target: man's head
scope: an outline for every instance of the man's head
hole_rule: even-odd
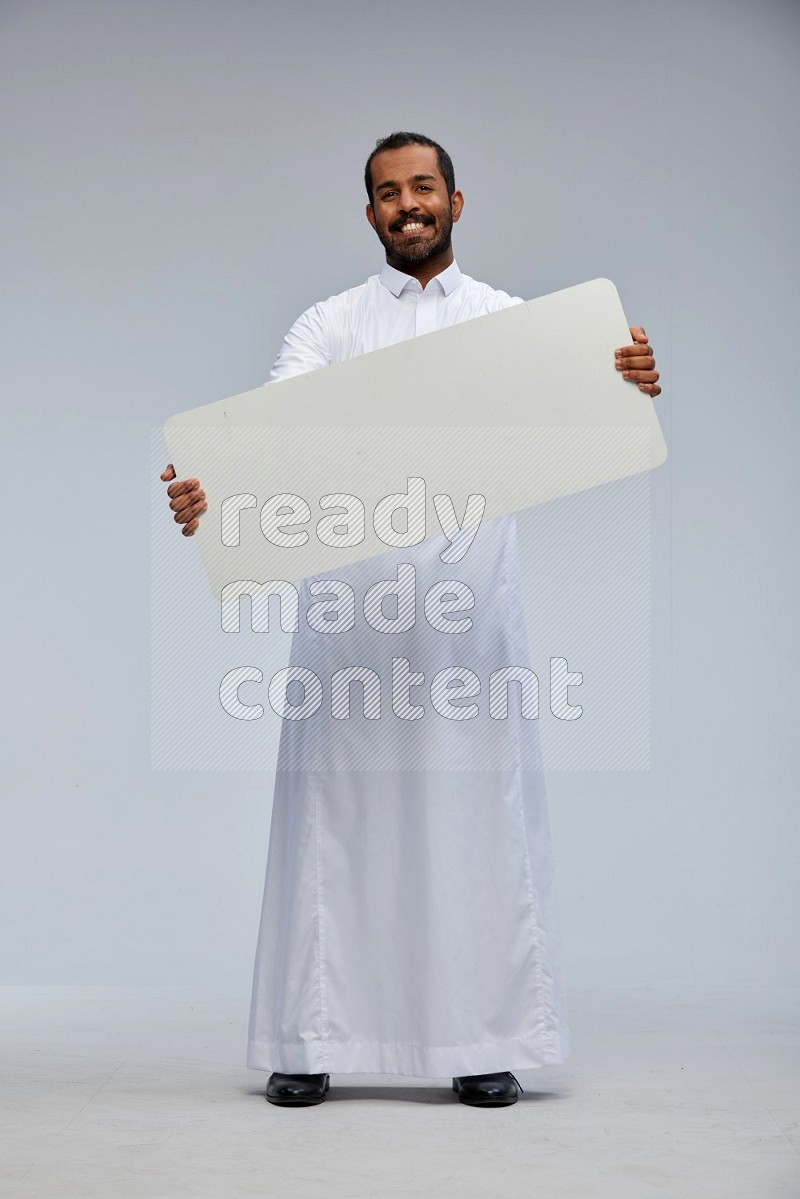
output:
[[[463,206],[463,196],[455,188],[454,172],[450,157],[440,145],[424,135],[398,131],[379,141],[366,163],[365,184],[370,201],[365,212],[385,249],[388,261],[399,266],[417,266],[434,258],[452,260],[451,235],[453,222],[458,220]]]

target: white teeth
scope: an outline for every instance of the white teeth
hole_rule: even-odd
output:
[[[407,232],[415,232],[424,228],[424,224],[420,222],[416,222],[414,223],[408,223],[402,227],[402,231]]]

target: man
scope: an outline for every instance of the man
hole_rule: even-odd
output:
[[[508,1067],[529,1068],[561,1062],[569,1050],[552,879],[550,837],[535,728],[514,718],[458,729],[418,723],[397,730],[387,721],[314,725],[309,720],[283,723],[251,1013],[248,1065],[272,1071],[266,1094],[271,1103],[300,1106],[324,1100],[331,1073],[368,1072],[451,1077],[460,1101],[479,1107],[514,1104],[519,1085]],[[274,382],[522,302],[460,273],[450,238],[464,205],[447,152],[424,135],[403,132],[380,141],[366,163],[367,218],[385,249],[386,264],[379,275],[304,312],[287,335],[269,378]],[[468,638],[426,639],[422,621],[392,646],[393,660],[454,665],[467,659],[479,678],[483,666],[527,661],[514,518],[505,516],[480,528],[460,575],[475,598]],[[651,397],[660,393],[653,355],[642,328],[631,328],[634,344],[615,350],[615,368]],[[207,505],[197,479],[177,482],[171,465],[163,473],[175,519],[191,537]],[[437,543],[433,541],[385,558],[393,570],[409,556],[420,579],[442,581]],[[308,663],[309,650],[336,666],[340,639],[316,637],[302,625],[293,642],[292,661]],[[361,601],[383,558],[349,568],[346,578]],[[368,635],[357,642],[361,661],[386,665],[386,646]],[[432,762],[430,746],[457,735],[448,770]],[[322,577],[304,584],[306,601],[326,591]]]

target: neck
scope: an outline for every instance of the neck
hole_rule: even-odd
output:
[[[449,244],[447,248],[419,263],[410,263],[405,260],[398,260],[388,253],[386,257],[387,263],[394,268],[418,280],[423,288],[435,277],[452,264],[454,260],[453,246]]]

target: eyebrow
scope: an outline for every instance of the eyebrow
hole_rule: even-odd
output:
[[[389,187],[397,188],[400,184],[395,181],[389,180],[376,185],[374,189],[377,192]],[[435,181],[435,176],[431,174],[417,174],[412,177],[412,181],[416,182],[432,180]]]

